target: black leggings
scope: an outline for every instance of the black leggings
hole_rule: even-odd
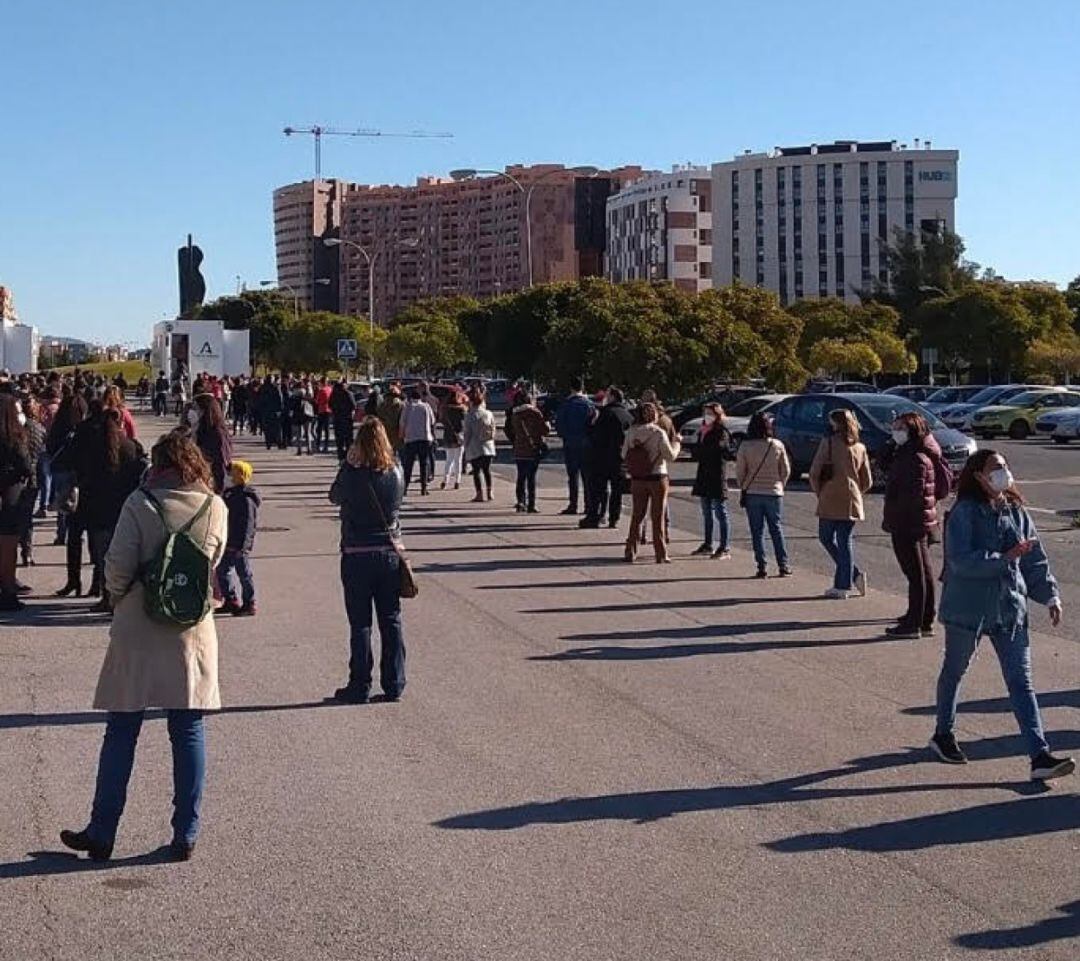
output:
[[[486,484],[486,491],[490,494],[492,486],[491,471],[492,456],[488,455],[474,458],[470,461],[473,471],[473,476],[475,488],[478,495],[484,492],[481,485],[481,476]]]

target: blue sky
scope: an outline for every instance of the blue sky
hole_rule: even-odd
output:
[[[325,141],[323,174],[370,182],[410,182],[418,174],[518,162],[667,165],[728,159],[743,149],[845,138],[931,140],[961,150],[957,222],[972,258],[1012,278],[1034,277],[1063,283],[1080,272],[1080,56],[1080,13],[1074,0],[1050,0],[1025,6],[999,0],[899,4],[867,0],[665,3],[595,0],[450,4],[424,0],[149,2],[145,0],[3,0],[0,23],[0,283],[12,287],[22,317],[48,333],[145,342],[151,324],[177,308],[175,249],[190,230],[203,248],[210,296],[233,291],[239,274],[250,286],[274,276],[271,193],[276,186],[312,176],[311,141],[282,136],[281,127],[308,123],[453,131],[454,140],[331,140]]]

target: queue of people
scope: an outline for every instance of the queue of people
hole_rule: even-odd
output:
[[[173,756],[174,800],[170,856],[187,861],[196,849],[206,764],[203,715],[218,708],[216,612],[250,616],[257,611],[251,561],[261,500],[252,484],[253,466],[234,456],[235,412],[211,392],[196,393],[147,456],[124,415],[123,394],[60,378],[48,384],[0,385],[0,591],[6,611],[19,604],[18,549],[24,526],[38,503],[57,506],[70,568],[65,594],[81,594],[81,543],[86,533],[99,609],[112,612],[110,639],[93,706],[108,712],[91,812],[86,828],[62,832],[62,843],[99,861],[111,857],[141,726],[147,708],[165,709]],[[884,525],[907,585],[907,608],[887,635],[914,639],[932,634],[935,616],[946,627],[931,750],[943,763],[967,763],[954,731],[959,687],[982,636],[991,638],[1036,781],[1068,775],[1076,763],[1050,752],[1032,682],[1028,604],[1044,603],[1055,626],[1063,617],[1060,592],[1035,526],[1004,457],[990,449],[972,455],[955,485],[956,500],[943,519],[939,507],[955,484],[923,417],[911,412],[893,424],[894,449],[885,486]],[[350,638],[349,674],[333,698],[352,705],[370,701],[375,680],[372,628],[378,622],[381,646],[378,682],[384,700],[399,701],[406,687],[406,654],[401,605],[410,571],[402,539],[401,510],[414,469],[425,496],[434,477],[434,448],[438,424],[448,456],[441,489],[459,490],[462,463],[471,465],[477,503],[491,502],[497,425],[481,390],[453,391],[440,406],[423,387],[387,387],[386,395],[343,403],[338,385],[318,384],[311,407],[313,448],[328,452],[331,427],[343,455],[328,497],[340,510],[340,573]],[[581,391],[555,428],[573,436],[567,464],[568,514],[575,513],[585,490],[583,527],[618,526],[625,491],[632,499],[623,557],[635,561],[648,523],[656,563],[670,564],[670,468],[680,453],[678,437],[655,394],[631,409],[613,387],[598,408]],[[732,521],[727,502],[735,490],[748,520],[757,577],[767,577],[766,528],[780,577],[792,576],[783,527],[783,504],[792,464],[766,413],[755,414],[737,450],[718,404],[706,405],[693,493],[700,503],[704,539],[693,554],[730,560]],[[865,518],[864,497],[874,481],[855,418],[837,411],[814,457],[809,479],[817,504],[819,538],[835,569],[826,597],[839,600],[866,593],[866,578],[856,561],[856,529]],[[519,512],[536,513],[536,476],[547,451],[548,424],[532,396],[523,391],[515,399],[504,426],[516,465],[515,505]],[[944,539],[943,591],[938,612],[929,547]],[[183,578],[165,576],[167,564],[188,564]],[[287,378],[284,390],[306,396],[307,387]],[[41,500],[41,477],[48,475],[52,493]],[[168,595],[181,584],[190,584],[186,598]]]

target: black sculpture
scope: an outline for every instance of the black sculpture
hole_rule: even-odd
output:
[[[203,303],[206,291],[205,281],[199,269],[203,259],[202,249],[192,244],[192,237],[189,233],[186,246],[179,248],[178,254],[180,308],[180,316],[184,316],[190,311]]]

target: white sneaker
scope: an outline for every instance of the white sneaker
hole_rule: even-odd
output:
[[[865,597],[867,592],[867,578],[865,572],[860,570],[854,579],[854,588],[860,597]]]
[[[832,588],[827,588],[824,593],[824,597],[831,599],[848,599],[848,592],[840,589]]]

